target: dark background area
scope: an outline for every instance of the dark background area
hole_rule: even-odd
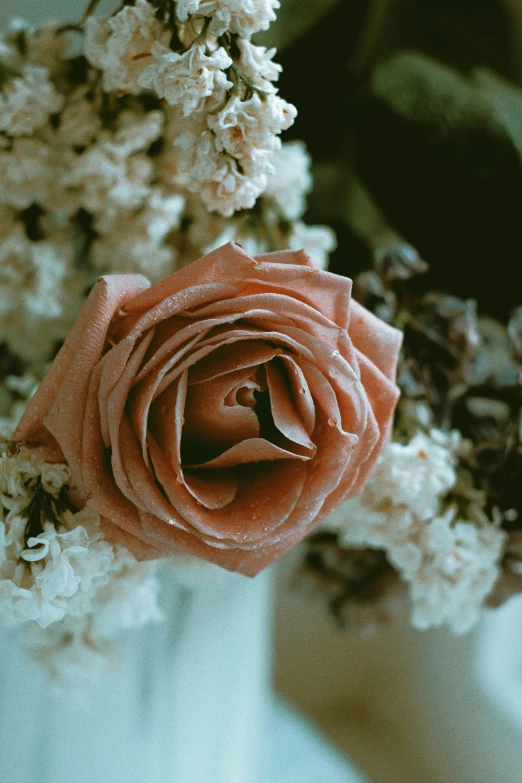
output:
[[[522,28],[517,2],[495,0],[343,0],[323,4],[322,17],[314,3],[302,3],[301,15],[314,6],[309,29],[301,19],[297,35],[291,15],[295,0],[285,0],[275,34],[282,69],[281,94],[299,107],[299,117],[286,138],[304,138],[315,163],[316,187],[307,219],[331,224],[338,235],[338,248],[332,259],[331,270],[351,276],[370,263],[375,246],[361,226],[367,223],[363,207],[377,210],[390,235],[395,235],[412,244],[429,263],[431,270],[424,284],[465,297],[477,298],[480,310],[503,317],[522,299],[517,279],[522,239],[522,91],[518,90],[522,61],[519,33]],[[363,206],[356,193],[361,187],[365,194]]]

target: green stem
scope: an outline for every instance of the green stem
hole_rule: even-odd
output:
[[[391,0],[370,0],[369,7],[363,29],[348,65],[349,70],[353,73],[360,74],[367,68],[371,59],[373,52],[378,41],[386,20],[391,3]]]
[[[82,26],[93,13],[95,12],[101,1],[102,0],[90,0],[84,13],[81,19],[78,24],[78,26]]]
[[[232,38],[228,32],[218,38],[218,42],[225,50],[233,62],[229,69],[230,74],[233,75],[235,84],[233,91],[240,92],[240,83],[243,83],[247,89],[247,99],[251,97],[254,92],[257,92],[263,100],[270,93],[256,85],[252,78],[246,75],[234,60],[232,45]]]

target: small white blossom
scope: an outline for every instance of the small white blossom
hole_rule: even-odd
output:
[[[261,165],[255,171],[241,171],[236,160],[229,155],[217,149],[214,135],[207,132],[200,139],[196,152],[194,165],[191,169],[186,186],[189,191],[199,195],[209,210],[218,212],[225,217],[230,217],[238,210],[253,207],[258,197],[263,191],[266,185],[267,176]]]
[[[158,111],[153,111],[142,114],[127,109],[120,114],[116,129],[111,133],[100,134],[98,140],[79,155],[75,156],[61,180],[62,187],[72,189],[79,204],[94,215],[101,214],[105,220],[113,220],[119,211],[127,212],[140,207],[151,192],[151,184],[155,174],[154,162],[146,153],[151,144],[159,138],[163,132],[164,120],[162,113]]]
[[[5,622],[13,623],[31,620],[44,627],[60,619],[67,613],[76,614],[84,612],[90,607],[89,592],[107,581],[107,574],[114,558],[112,547],[102,540],[99,530],[99,518],[91,512],[82,511],[75,514],[65,509],[60,519],[59,527],[51,520],[43,519],[40,533],[26,538],[27,517],[26,512],[34,497],[37,478],[48,495],[56,497],[69,478],[67,466],[55,466],[40,462],[37,457],[22,450],[17,456],[0,458],[0,498],[4,514],[2,525],[2,554],[0,572],[0,615]]]
[[[371,547],[384,548],[401,544],[408,539],[418,523],[425,523],[439,514],[444,497],[457,484],[456,459],[455,454],[456,440],[433,429],[430,436],[420,432],[407,444],[392,442],[386,447],[361,495],[346,503],[330,516],[326,523],[327,528],[337,530],[343,543],[361,545],[366,540]]]
[[[170,34],[157,19],[152,5],[145,0],[136,0],[135,6],[126,6],[114,16],[107,18],[90,17],[87,21],[84,53],[89,62],[103,72],[103,87],[106,92],[115,91],[123,93],[139,94],[142,90],[140,77],[149,64],[154,43],[169,44]]]
[[[389,502],[396,506],[404,505],[423,521],[431,519],[437,514],[441,499],[456,485],[457,475],[455,468],[456,460],[454,450],[446,440],[439,441],[434,432],[431,437],[419,432],[408,444],[390,443],[372,475],[371,488],[371,501],[374,506],[379,507]]]
[[[72,195],[65,190],[61,183],[61,179],[70,162],[72,153],[66,149],[61,150],[35,137],[14,139],[10,150],[0,150],[0,198],[3,203],[21,210],[26,209],[35,203],[53,209],[63,209],[66,213],[75,211],[76,203]]]
[[[187,118],[183,117],[177,109],[166,105],[166,132],[164,140],[164,148],[158,162],[158,170],[163,180],[170,188],[185,189],[192,180],[192,171],[196,159],[198,147],[202,140],[210,136],[206,123],[206,117],[202,114],[197,114]]]
[[[27,64],[21,67],[20,75],[5,81],[0,92],[0,130],[11,136],[29,136],[48,122],[50,115],[60,112],[64,104],[64,97],[58,93],[50,80],[48,70],[42,67]]]
[[[79,156],[75,164],[64,178],[63,182],[64,186],[78,189],[78,196],[81,205],[93,214],[108,212],[112,216],[116,210],[131,209],[141,206],[149,191],[154,172],[153,162],[146,155],[137,155],[129,157],[122,156],[111,146],[101,143],[92,146]]]
[[[261,30],[266,30],[276,18],[274,10],[280,7],[280,0],[178,0],[176,7],[177,15],[180,21],[187,21],[190,15],[197,16],[211,17],[210,32],[218,37],[228,30],[245,38]]]
[[[29,360],[37,360],[45,357],[55,341],[65,337],[76,308],[81,288],[71,277],[71,246],[60,237],[57,241],[32,241],[28,239],[21,224],[16,223],[9,234],[0,238],[0,341],[5,341],[15,353]]]
[[[164,241],[168,234],[175,229],[179,228],[185,205],[185,201],[184,197],[178,194],[166,195],[158,188],[154,188],[151,192],[144,209],[138,217],[137,222],[147,234],[151,241],[158,244]]]
[[[60,121],[57,133],[62,143],[74,147],[84,147],[93,143],[101,129],[101,119],[99,115],[94,109],[93,103],[84,97],[85,89],[81,88],[70,96],[60,116]]]
[[[490,524],[481,528],[468,521],[455,521],[454,513],[451,508],[445,515],[433,519],[425,528],[419,546],[422,556],[418,569],[410,578],[413,607],[412,622],[415,627],[422,629],[447,624],[456,634],[467,633],[478,621],[483,603],[492,590],[500,574],[499,563],[506,537],[502,531]]]
[[[385,551],[388,559],[408,585],[412,602],[412,622],[416,627],[425,628],[446,624],[456,633],[465,633],[475,624],[484,601],[491,591],[500,573],[500,562],[506,537],[495,514],[492,521],[484,512],[485,494],[470,487],[462,487],[461,498],[468,500],[467,519],[458,518],[455,505],[445,497],[450,490],[457,491],[457,474],[454,467],[455,451],[460,447],[459,438],[433,431],[429,437],[419,432],[407,446],[395,443],[388,446],[361,495],[343,504],[324,524],[324,528],[337,532],[341,546],[359,548],[368,547]]]
[[[277,95],[271,93],[262,98],[255,92],[247,101],[241,100],[239,96],[233,95],[222,110],[216,114],[211,114],[208,119],[209,127],[216,133],[218,147],[238,159],[251,158],[253,148],[270,151],[277,151],[280,146],[279,134],[291,126],[296,116],[296,109]]]
[[[172,105],[178,106],[183,116],[187,117],[192,113],[200,110],[208,97],[214,95],[222,101],[225,97],[225,92],[234,85],[227,78],[224,72],[233,62],[222,47],[207,55],[203,45],[194,45],[181,54],[174,52],[164,45],[157,43],[152,46],[152,61],[139,77],[140,86],[152,91]]]
[[[41,462],[35,455],[25,450],[21,450],[17,455],[12,457],[0,456],[0,511],[12,512],[16,515],[28,506],[34,495],[36,481],[40,476],[46,464]]]
[[[0,60],[7,62],[14,69],[19,68],[23,65],[24,61],[47,69],[51,75],[59,75],[63,60],[68,48],[68,39],[64,31],[59,24],[43,24],[36,27],[21,19],[10,20],[7,33],[0,43]],[[7,56],[3,56],[4,50]]]
[[[140,272],[147,275],[153,281],[158,281],[175,271],[176,252],[174,248],[165,244],[168,234],[179,227],[185,203],[184,197],[178,195],[166,196],[155,187],[145,202],[144,208],[138,212],[119,212],[113,220],[102,214],[96,224],[96,229],[102,234],[94,242],[91,249],[91,260],[96,269],[103,273],[132,272]]]
[[[299,220],[304,214],[306,207],[306,196],[311,191],[313,183],[311,172],[311,160],[303,143],[297,141],[282,144],[281,148],[276,154],[273,160],[274,171],[268,178],[267,186],[263,194],[264,200],[273,202],[277,212],[277,217],[282,217],[290,221]],[[327,252],[333,248],[328,247]]]
[[[232,96],[222,110],[208,116],[208,126],[212,133],[197,121],[186,120],[184,124],[177,123],[178,135],[173,134],[170,148],[166,155],[166,170],[174,183],[199,196],[210,211],[216,211],[228,218],[238,210],[252,208],[259,196],[266,188],[268,176],[273,173],[272,158],[281,145],[277,134],[292,123],[294,114],[291,107],[275,95],[268,95],[265,101],[255,94],[247,101],[241,101],[238,96]]]
[[[337,243],[335,234],[332,229],[326,226],[316,225],[309,226],[300,221],[293,224],[291,232],[287,240],[289,248],[295,250],[304,250],[321,269],[328,269],[329,255],[336,247]]]
[[[126,110],[121,112],[118,118],[116,130],[113,137],[107,138],[106,143],[117,154],[121,157],[126,157],[138,152],[147,151],[150,146],[161,137],[164,130],[165,120],[162,111],[151,111],[141,114],[131,110]]]
[[[275,47],[267,51],[266,47],[254,45],[249,40],[242,38],[238,38],[237,43],[240,53],[239,66],[244,74],[253,80],[265,89],[269,88],[268,82],[273,82],[278,80],[282,67],[271,59],[277,54]],[[265,83],[258,83],[261,79]]]
[[[68,508],[65,492],[70,476],[67,465],[46,463],[37,454],[22,447],[16,454],[7,455],[4,443],[0,448],[0,621],[7,624],[30,622],[44,628],[56,624],[48,636],[47,653],[56,665],[60,660],[67,669],[75,660],[69,645],[75,643],[74,656],[84,658],[85,647],[91,647],[105,657],[104,646],[128,630],[162,618],[157,602],[158,590],[154,564],[141,564],[122,546],[114,547],[102,537],[99,515],[87,509],[75,512]],[[103,662],[96,654],[95,661]]]
[[[113,548],[102,539],[99,529],[99,518],[90,511],[71,512],[66,510],[61,517],[59,528],[54,521],[44,521],[41,533],[24,540],[27,520],[20,510],[17,514],[12,508],[2,524],[4,528],[4,556],[0,571],[0,618],[9,624],[35,620],[42,628],[61,619],[67,614],[82,614],[91,609],[91,591],[107,583],[114,556]],[[9,457],[4,460],[15,462],[15,458]],[[6,507],[5,494],[2,500]]]
[[[25,33],[26,56],[29,62],[47,68],[51,74],[58,73],[62,66],[62,62],[68,48],[68,42],[67,37],[57,24],[44,24],[37,27],[28,27]]]

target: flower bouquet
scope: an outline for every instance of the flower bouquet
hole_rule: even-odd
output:
[[[274,86],[282,69],[255,36],[275,20],[276,0],[128,0],[101,17],[97,0],[91,0],[78,23],[12,24],[0,42],[0,403],[0,617],[6,627],[0,741],[13,783],[28,783],[41,765],[40,780],[241,783],[278,779],[263,743],[269,655],[268,612],[271,564],[296,547],[299,580],[325,596],[335,617],[352,626],[369,627],[388,618],[405,599],[412,604],[412,621],[419,629],[446,623],[459,634],[473,626],[485,602],[497,602],[519,589],[518,526],[521,504],[521,323],[518,309],[507,326],[478,316],[474,304],[423,284],[429,267],[411,245],[376,223],[381,217],[373,205],[372,263],[351,273],[326,263],[336,244],[332,228],[303,222],[312,179],[305,145],[279,140],[297,115]],[[11,702],[36,716],[32,750],[21,764],[8,756],[20,727],[8,718]],[[354,224],[371,201],[363,185],[352,182]],[[91,692],[91,711],[73,718],[71,690]],[[277,735],[291,720],[284,711],[271,718]],[[44,668],[45,675],[17,653],[22,644]],[[52,704],[50,729],[39,727],[44,703]],[[68,693],[66,705],[51,693],[51,684]],[[340,183],[331,173],[325,177],[333,194]],[[344,765],[334,779],[354,780]],[[204,754],[197,751],[198,732],[207,740]],[[312,740],[301,728],[302,747]]]

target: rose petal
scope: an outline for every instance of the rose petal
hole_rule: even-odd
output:
[[[188,492],[200,503],[207,508],[221,508],[230,503],[235,498],[238,488],[237,482],[233,476],[217,472],[211,475],[203,474],[199,477],[192,472],[188,474],[182,469],[180,445],[184,414],[186,406],[187,382],[188,374],[186,370],[178,381],[168,388],[156,402],[151,410],[150,433],[155,435],[163,453],[170,464],[179,484],[185,487]]]
[[[136,506],[125,497],[116,485],[112,477],[106,471],[104,465],[104,446],[101,435],[98,398],[98,394],[101,371],[99,363],[94,370],[90,380],[85,409],[85,422],[80,423],[80,428],[83,432],[81,447],[83,453],[82,470],[80,482],[83,488],[83,499],[88,507],[124,531],[123,539],[134,538],[144,544],[137,544],[133,551],[137,553],[144,551],[150,553],[156,549],[156,541],[150,541],[150,536],[143,530],[141,520]],[[162,557],[174,548],[170,541],[161,550]],[[109,525],[110,531],[115,529]]]
[[[179,515],[164,496],[156,483],[154,475],[144,464],[138,442],[126,415],[122,418],[120,435],[122,460],[114,468],[115,481],[126,496],[129,490],[140,498],[140,502],[135,504],[141,511],[152,511],[161,519],[168,524],[183,530],[192,531],[192,527]]]
[[[227,404],[226,400],[232,390],[236,390],[250,378],[254,368],[248,367],[198,383],[191,384],[189,373],[189,390],[185,406],[185,423],[183,429],[183,437],[203,444],[211,444],[214,452],[219,453],[247,438],[258,437],[260,430],[259,420],[252,407],[239,404]],[[156,405],[161,401],[160,397],[155,404]]]
[[[223,341],[223,345],[217,345],[210,354],[202,357],[191,369],[189,375],[189,386],[206,382],[240,370],[251,369],[271,360],[276,354],[276,350],[261,340],[256,341],[249,338],[250,334],[246,332],[240,333],[245,336],[244,341],[234,342]],[[208,343],[204,341],[202,346]]]
[[[112,392],[122,377],[139,338],[125,338],[122,342],[112,347],[100,360],[103,367],[100,382],[100,388],[99,392],[101,424],[103,440],[106,446],[110,445],[108,410],[107,402]],[[137,372],[144,357],[154,337],[154,328],[144,335],[147,339],[146,345],[141,341],[140,345],[145,345],[145,349],[140,352],[140,361],[132,372]],[[129,394],[130,389],[126,388],[125,394]],[[131,375],[131,386],[135,376]]]
[[[81,492],[82,463],[85,459],[81,448],[83,432],[85,408],[91,375],[102,354],[108,328],[112,318],[129,296],[148,285],[148,281],[138,275],[116,275],[109,278],[101,278],[93,290],[80,316],[81,329],[73,329],[66,342],[70,341],[69,348],[64,357],[69,359],[68,371],[59,361],[57,373],[61,373],[57,394],[51,409],[42,422],[58,442]]]
[[[236,466],[242,464],[283,459],[289,459],[310,460],[312,455],[306,450],[301,447],[306,453],[299,454],[297,450],[300,446],[296,446],[296,451],[290,451],[280,447],[262,438],[249,438],[233,446],[223,453],[211,460],[200,464],[187,466],[193,468],[227,468]]]
[[[204,305],[230,296],[243,290],[244,285],[239,283],[235,286],[222,282],[211,282],[201,285],[199,280],[197,285],[192,285],[184,290],[177,291],[159,302],[149,310],[145,310],[142,316],[133,323],[129,336],[139,335],[161,322],[178,315],[182,314],[192,308]],[[141,294],[134,300],[126,303],[123,309],[124,313],[134,313],[138,301],[138,309],[141,310]],[[153,297],[152,291],[163,283],[159,283],[143,293],[145,299]]]
[[[259,339],[258,345],[263,345],[259,332],[246,330],[229,331],[225,336],[220,335],[202,340],[189,356],[178,364],[172,359],[173,369],[166,373],[162,372],[162,376],[154,391],[153,399],[157,398],[181,373],[195,365],[217,350],[236,343],[242,344],[242,348],[238,349],[238,353],[244,352],[244,366],[249,366],[251,352],[255,350],[253,337]],[[298,352],[300,346],[296,342],[277,333],[263,333],[263,340],[266,336],[268,342],[281,342],[281,344],[291,346]],[[269,347],[270,358],[280,353],[282,349]]]
[[[194,286],[195,281],[200,285],[213,285],[218,281],[223,285],[244,287],[244,279],[254,266],[255,262],[237,243],[231,242],[182,268],[169,277],[151,287],[148,291],[138,295],[132,300],[126,303],[125,313],[146,313],[152,310],[166,299]]]
[[[36,394],[29,403],[19,424],[12,437],[13,442],[28,441],[32,443],[46,445],[46,458],[56,462],[71,457],[70,466],[75,477],[80,473],[79,445],[81,441],[81,426],[90,373],[101,355],[107,331],[112,318],[125,301],[151,285],[142,275],[114,275],[109,277],[102,277],[92,290],[76,322],[41,383]],[[50,438],[49,431],[55,436]]]
[[[273,419],[276,426],[284,436],[295,443],[299,444],[315,453],[314,443],[310,439],[289,396],[289,390],[284,377],[274,361],[267,363],[265,367]]]
[[[238,482],[239,488],[235,500],[224,508],[211,511],[202,508],[176,479],[176,475],[153,437],[149,434],[149,448],[156,475],[169,499],[181,516],[209,540],[223,541],[238,546],[250,546],[283,523],[294,509],[300,497],[306,474],[305,464],[299,460],[292,459],[241,466],[234,469],[234,476]]]
[[[250,284],[244,294],[257,293],[267,289],[271,292],[286,293],[294,298],[302,301],[314,308],[343,329],[348,328],[352,283],[350,279],[322,271],[317,267],[299,266],[283,263],[265,262],[257,259],[255,274],[245,279]]]
[[[101,420],[106,417],[108,429],[108,442],[112,448],[111,459],[112,468],[115,475],[121,474],[123,479],[123,470],[121,466],[120,435],[120,427],[124,410],[133,380],[140,367],[153,336],[152,330],[143,337],[128,360],[119,378],[107,397],[108,388],[100,383],[99,402]],[[110,376],[110,351],[109,358],[102,372],[102,376]],[[139,494],[133,500],[140,508]],[[120,486],[123,492],[125,487]],[[126,493],[128,497],[133,498]]]
[[[238,489],[238,481],[226,471],[221,472],[216,470],[212,470],[207,473],[203,471],[188,471],[188,473],[186,468],[183,472],[186,487],[196,500],[208,509],[221,509],[228,505],[235,499]]]
[[[151,370],[142,382],[137,385],[129,399],[129,407],[131,419],[137,436],[142,446],[144,463],[150,468],[150,463],[147,448],[147,430],[150,407],[154,399],[159,396],[158,388],[171,367],[175,365],[184,356],[190,353],[190,350],[200,342],[201,334],[196,334],[189,342],[183,345],[174,356],[172,356],[157,368]],[[174,378],[169,379],[169,384],[165,384],[165,388],[169,386],[187,369],[183,366]]]
[[[292,391],[292,400],[307,434],[311,436],[315,427],[315,405],[305,377],[300,367],[291,356],[281,354],[278,359],[285,364]]]
[[[375,464],[377,458],[390,436],[390,428],[384,424],[392,421],[393,413],[400,395],[399,389],[363,354],[357,354],[361,371],[361,381],[368,396],[376,422],[376,438],[366,459],[360,465],[356,479],[351,487],[349,497],[357,495],[363,488]]]
[[[319,270],[319,268],[304,250],[288,250],[276,251],[264,254],[259,254],[255,256],[255,261],[258,263],[269,263],[286,264],[311,267]]]
[[[390,326],[375,316],[359,304],[353,300],[351,311],[349,327],[349,335],[359,353],[367,357],[371,357],[372,362],[387,378],[393,382],[396,376],[397,362],[403,334],[398,330]]]

